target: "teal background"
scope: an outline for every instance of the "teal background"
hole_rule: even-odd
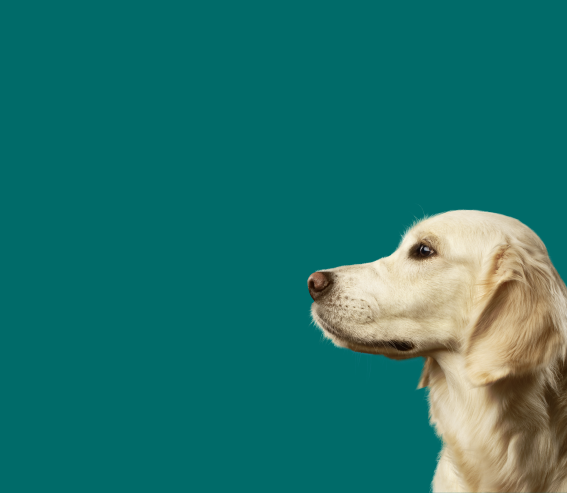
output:
[[[307,276],[318,269],[372,261],[391,253],[414,218],[455,209],[478,209],[514,216],[531,227],[542,237],[559,272],[567,276],[564,244],[567,88],[565,2],[511,2],[290,2],[14,2],[1,8],[2,77],[0,82],[3,325],[0,345],[2,492],[68,492],[133,491],[200,492],[429,491],[441,444],[428,424],[426,390],[416,390],[423,360],[398,362],[331,347],[311,323]]]

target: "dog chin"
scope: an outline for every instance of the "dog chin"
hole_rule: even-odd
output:
[[[347,334],[343,334],[343,331],[336,328],[327,322],[313,309],[312,312],[313,318],[316,323],[323,331],[324,335],[332,341],[336,346],[348,349],[355,352],[378,355],[383,355],[389,358],[397,360],[403,360],[412,358],[416,356],[413,352],[416,346],[413,343],[405,341],[368,341],[357,340]]]

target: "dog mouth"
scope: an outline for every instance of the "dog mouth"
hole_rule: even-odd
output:
[[[322,319],[320,315],[314,314],[317,324],[325,331],[337,338],[347,343],[353,344],[353,345],[376,350],[377,349],[394,349],[401,352],[406,352],[414,349],[415,345],[411,341],[394,340],[368,341],[358,337],[346,334]]]

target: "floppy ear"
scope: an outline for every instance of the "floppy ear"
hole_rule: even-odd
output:
[[[486,262],[480,288],[483,293],[472,314],[465,341],[465,360],[467,375],[474,386],[487,385],[507,376],[524,374],[547,365],[560,354],[564,354],[567,311],[565,286],[551,262],[544,247],[533,247],[519,242],[509,243],[497,247]]]
[[[420,389],[428,386],[429,385],[432,362],[433,361],[431,357],[426,357],[425,360],[420,379],[418,384],[417,389]]]

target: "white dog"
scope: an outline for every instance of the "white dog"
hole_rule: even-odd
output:
[[[398,249],[391,256],[366,264],[347,266],[316,272],[309,277],[308,286],[313,299],[312,316],[333,344],[355,351],[383,355],[396,360],[424,356],[425,362],[418,388],[429,386],[430,418],[444,444],[433,481],[433,492],[567,492],[567,289],[551,262],[544,244],[533,231],[515,219],[496,214],[476,211],[454,211],[422,220],[405,234]]]

